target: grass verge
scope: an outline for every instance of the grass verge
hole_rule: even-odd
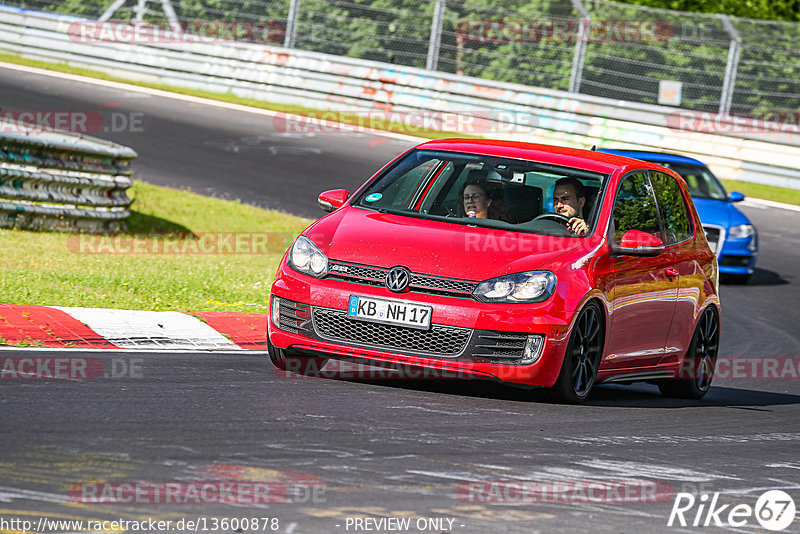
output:
[[[0,302],[8,303],[152,310],[267,312],[269,290],[278,262],[290,242],[312,221],[244,204],[151,185],[136,181],[130,191],[136,202],[127,226],[131,233],[114,236],[98,236],[0,229],[0,251],[4,266],[0,273]]]
[[[750,197],[796,205],[800,205],[800,190],[791,189],[740,181],[730,180],[721,180],[728,191],[738,191]]]

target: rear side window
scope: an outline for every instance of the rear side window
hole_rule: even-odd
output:
[[[614,242],[620,245],[623,234],[630,230],[638,230],[656,236],[660,236],[660,225],[656,202],[648,177],[646,173],[640,173],[626,177],[618,190],[613,213]]]
[[[653,172],[651,176],[662,217],[664,230],[662,238],[667,245],[687,240],[693,233],[693,226],[689,217],[687,207],[678,183],[673,177],[662,173]]]

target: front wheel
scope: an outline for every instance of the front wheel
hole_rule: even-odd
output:
[[[273,366],[281,371],[292,372],[300,375],[317,376],[327,362],[327,358],[315,357],[300,357],[290,355],[286,349],[282,349],[275,346],[267,339],[268,353]]]
[[[705,310],[697,326],[690,345],[677,378],[659,384],[659,388],[662,394],[666,396],[691,399],[700,399],[705,395],[710,387],[713,378],[719,345],[719,321],[716,311],[712,306]]]
[[[551,391],[553,397],[556,401],[574,404],[583,402],[589,395],[594,384],[602,355],[604,340],[603,318],[599,306],[591,301],[581,312],[577,319],[569,341],[559,376]]]

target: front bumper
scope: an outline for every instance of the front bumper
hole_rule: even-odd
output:
[[[568,340],[572,314],[559,313],[553,297],[548,302],[528,305],[488,304],[471,299],[411,292],[395,294],[382,287],[332,279],[315,279],[295,272],[282,263],[272,289],[272,295],[282,300],[280,328],[276,328],[271,313],[268,328],[270,341],[274,346],[288,350],[295,356],[318,356],[405,368],[422,368],[446,372],[442,374],[432,373],[430,377],[473,377],[534,386],[552,386],[559,374]],[[398,326],[385,326],[353,320],[346,316],[350,295],[404,300],[433,307],[430,331],[424,331]],[[524,363],[512,355],[532,335],[539,335],[543,341],[538,358],[532,363]]]
[[[753,273],[757,257],[757,234],[748,238],[736,239],[729,238],[725,240],[718,258],[720,274],[729,274],[748,275]]]

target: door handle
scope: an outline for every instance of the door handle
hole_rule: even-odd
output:
[[[679,271],[677,269],[673,268],[669,268],[665,270],[665,272],[666,276],[672,281],[673,279],[679,275]]]

